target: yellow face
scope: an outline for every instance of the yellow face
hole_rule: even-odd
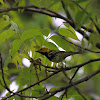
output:
[[[39,49],[38,52],[50,52],[50,49],[45,47],[43,47]]]

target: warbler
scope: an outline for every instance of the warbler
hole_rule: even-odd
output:
[[[83,52],[71,52],[73,51],[68,52],[64,51],[50,50],[49,48],[43,47],[41,48],[37,51],[35,51],[41,53],[41,54],[46,56],[50,61],[55,62],[57,63],[62,61],[63,60],[67,57],[71,55],[77,54],[81,54]]]

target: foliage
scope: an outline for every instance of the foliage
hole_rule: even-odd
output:
[[[94,0],[32,0],[26,1],[28,0],[17,0],[11,1],[13,0],[0,0],[0,70],[0,94],[2,94],[5,89],[9,92],[4,96],[0,95],[2,100],[13,100],[11,99],[20,100],[29,100],[29,98],[35,98],[39,100],[67,100],[65,99],[72,100],[88,100],[95,99],[97,95],[100,100],[99,94],[100,96],[99,82],[100,82],[98,73],[100,72],[99,65],[100,67],[100,41],[99,36],[100,38],[100,30],[99,23],[100,17],[99,7],[100,1],[98,0],[92,1]],[[62,49],[66,51],[82,51],[82,54],[78,55],[74,55],[65,59],[62,63],[56,64],[50,61],[44,56],[36,52],[39,48],[44,46],[54,50],[60,50]],[[58,18],[64,20],[57,28],[54,24],[52,20],[53,18],[57,19]],[[14,80],[18,86],[18,90],[16,92],[10,89],[10,85]],[[23,59],[26,58],[30,62],[29,66],[24,65]],[[53,86],[49,91],[47,86],[50,82]],[[61,95],[55,96],[55,94],[61,92]],[[82,39],[77,35],[78,34],[82,35]],[[64,27],[62,28],[62,24]]]

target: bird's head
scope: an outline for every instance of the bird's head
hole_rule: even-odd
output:
[[[40,48],[38,51],[35,52],[38,52],[42,54],[50,52],[50,49],[45,47]]]

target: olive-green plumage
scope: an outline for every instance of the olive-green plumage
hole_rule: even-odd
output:
[[[41,48],[37,51],[35,51],[41,53],[41,54],[46,56],[50,61],[55,62],[57,63],[62,61],[63,60],[67,57],[75,54],[81,54],[81,52],[71,52],[73,51],[68,52],[64,51],[50,50],[49,48],[43,47]]]

